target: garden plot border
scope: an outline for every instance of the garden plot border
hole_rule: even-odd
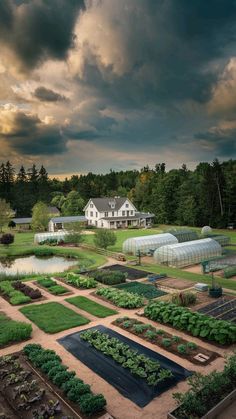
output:
[[[100,376],[119,391],[123,396],[129,399],[140,407],[144,407],[154,398],[175,385],[180,381],[184,380],[191,375],[190,371],[182,367],[178,364],[163,356],[112,330],[99,324],[98,326],[87,328],[82,331],[70,334],[57,340],[62,346],[94,372]],[[162,368],[168,368],[173,372],[174,377],[167,380],[163,383],[160,383],[154,387],[147,384],[143,379],[136,377],[116,362],[110,357],[105,355],[94,348],[87,342],[80,338],[80,334],[86,330],[98,330],[112,337],[118,338],[121,342],[129,345],[134,350],[149,357],[154,360],[160,362]]]
[[[67,296],[74,295],[73,291],[72,291],[67,288],[68,291],[64,293],[58,294],[54,294],[50,292],[48,288],[44,287],[36,282],[35,280],[33,283],[33,284],[37,286],[37,287],[43,291],[46,291],[50,296],[55,297],[62,297]],[[61,286],[60,282],[59,284],[57,283],[56,285],[60,285]]]

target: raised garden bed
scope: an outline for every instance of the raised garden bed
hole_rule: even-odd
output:
[[[207,365],[219,356],[216,352],[209,351],[193,342],[188,341],[178,336],[173,335],[161,329],[158,329],[149,324],[146,324],[136,319],[132,318],[125,317],[123,318],[119,318],[112,322],[114,325],[135,335],[164,349],[169,352],[173,353],[195,364],[202,365]],[[200,354],[205,356],[197,356]]]
[[[184,279],[176,278],[169,278],[169,277],[164,280],[162,280],[158,281],[158,285],[168,288],[181,290],[192,287],[195,283]]]
[[[21,322],[13,320],[5,315],[5,313],[1,312],[0,313],[0,350],[4,347],[9,346],[18,342],[25,341],[29,339],[30,339],[32,331],[32,327],[30,323]]]
[[[26,306],[19,310],[29,319],[33,322],[41,329],[47,333],[56,333],[70,328],[87,324],[89,321],[88,319],[76,313],[72,310],[59,303],[55,302],[51,302],[43,304],[38,304]]]
[[[42,376],[27,360],[25,356],[21,353],[16,353],[10,356],[0,357],[0,364],[0,411],[4,416],[3,417],[14,419],[19,418],[25,419],[54,417],[59,419],[68,418],[73,418],[77,415],[88,417],[82,414],[78,404],[70,402],[59,388],[50,383],[50,388],[47,384],[48,380],[46,376]]]
[[[49,278],[44,278],[36,281],[35,284],[48,292],[53,295],[66,295],[73,294],[67,288],[61,285],[59,285],[56,281]]]
[[[207,314],[212,310],[232,300],[233,297],[225,296],[224,296],[215,301],[212,303],[205,305],[197,310],[198,312],[203,314]]]
[[[92,278],[76,274],[75,274],[71,272],[67,274],[65,278],[57,277],[56,278],[56,279],[61,281],[66,284],[68,284],[78,289],[87,289],[96,288],[97,286],[97,282]]]
[[[62,338],[57,341],[78,359],[116,388],[120,393],[131,400],[140,407],[147,405],[151,400],[190,375],[190,372],[167,358],[125,337],[114,331],[103,326],[97,326],[86,330],[89,331],[97,331],[108,339],[107,346],[104,342],[103,352],[96,342],[97,349],[85,339],[85,331],[75,333]],[[156,381],[154,372],[158,370],[159,383],[153,385],[152,380]],[[146,372],[146,368],[150,368],[146,378],[142,375]],[[121,362],[128,362],[126,367],[122,366]],[[113,353],[113,356],[117,356],[116,360],[109,354]],[[141,367],[136,367],[138,363]],[[118,347],[120,348],[118,353]]]
[[[150,303],[144,310],[144,315],[152,320],[169,325],[173,327],[184,331],[196,337],[202,338],[205,340],[211,341],[218,344],[225,345],[229,345],[236,342],[236,326],[229,322],[223,320],[219,320],[197,312],[192,312],[187,308],[178,306],[174,304],[162,301],[156,301]]]
[[[236,355],[234,354],[228,358],[223,371],[219,372],[214,371],[207,375],[196,374],[189,379],[190,389],[185,393],[175,393],[174,398],[178,401],[179,406],[170,412],[169,412],[167,417],[170,419],[187,419],[191,418],[198,419],[214,419],[220,415],[232,402],[236,400]]]
[[[119,270],[101,269],[97,269],[99,270],[93,271],[93,278],[100,283],[113,286],[117,284],[125,283],[127,275],[126,273]]]
[[[20,291],[15,290],[12,283],[9,281],[1,281],[0,284],[0,295],[8,302],[12,305],[19,305],[28,303],[32,302],[31,298],[28,296],[24,295],[24,293]]]
[[[149,284],[145,284],[140,282],[133,281],[135,282],[131,282],[117,285],[114,287],[131,293],[140,295],[147,299],[153,299],[167,294],[167,293],[157,288],[153,285]]]
[[[108,316],[114,315],[118,313],[117,311],[104,306],[86,297],[82,296],[77,296],[70,298],[66,299],[66,301],[80,309],[81,309],[95,316],[100,318],[104,318]]]
[[[145,303],[145,302],[144,298],[136,294],[134,294],[121,290],[116,289],[116,288],[107,287],[105,288],[99,288],[94,294],[95,296],[112,303],[116,306],[128,309],[132,309],[142,307]]]
[[[101,268],[104,270],[119,271],[127,274],[127,278],[130,280],[135,280],[147,277],[152,272],[137,269],[126,266],[127,265],[114,264],[106,267]]]

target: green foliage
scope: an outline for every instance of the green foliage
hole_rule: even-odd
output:
[[[48,207],[45,203],[40,201],[33,206],[32,213],[32,220],[31,225],[33,230],[36,231],[44,231],[47,229],[49,220],[50,218]]]
[[[94,241],[94,242],[96,246],[97,247],[106,249],[109,246],[111,246],[115,244],[117,239],[115,234],[113,231],[105,229],[100,229],[95,232]]]
[[[155,287],[154,285],[141,283],[136,281],[135,281],[124,284],[121,284],[116,286],[116,288],[124,290],[129,292],[132,293],[140,295],[148,299],[151,299],[159,297],[166,294],[166,292],[160,290]]]
[[[223,371],[219,372],[214,371],[205,376],[199,373],[195,374],[188,379],[188,382],[190,386],[189,390],[185,393],[175,393],[174,397],[180,406],[174,411],[174,416],[178,419],[185,419],[194,418],[199,419],[207,414],[207,412],[211,409],[232,391],[235,389],[236,383],[236,354],[233,354],[228,358]]]
[[[59,295],[64,294],[68,292],[68,289],[60,285],[56,285],[49,287],[48,290],[51,294],[55,295]]]
[[[90,416],[104,409],[105,405],[106,405],[106,401],[103,395],[99,394],[95,395],[89,393],[82,396],[81,397],[79,403],[81,411],[81,412]]]
[[[187,307],[192,305],[196,303],[197,299],[197,297],[195,293],[191,292],[187,292],[183,293],[181,292],[178,294],[173,294],[171,299],[172,303],[173,303],[179,306]]]
[[[0,313],[0,348],[6,345],[13,343],[19,342],[30,338],[32,332],[32,328],[31,324],[16,321],[12,320],[2,313]]]
[[[14,216],[14,212],[11,208],[10,204],[4,199],[0,199],[0,231],[2,231],[2,228],[9,223],[9,222]]]
[[[119,290],[115,288],[99,288],[96,292],[97,295],[101,296],[110,301],[119,307],[126,308],[135,308],[142,307],[144,304],[144,299],[136,294],[129,293],[125,291]]]
[[[223,270],[224,276],[226,278],[231,278],[231,277],[236,275],[236,266],[231,266],[229,267],[228,267]]]
[[[66,301],[83,310],[91,314],[100,318],[103,318],[112,315],[117,314],[117,311],[114,310],[97,303],[97,302],[93,301],[86,297],[82,296],[78,296],[66,299]]]
[[[120,271],[102,270],[103,269],[93,272],[93,276],[95,280],[104,284],[108,285],[112,285],[119,284],[123,282],[125,282],[127,275],[124,273]]]
[[[82,380],[75,376],[75,371],[67,371],[68,367],[61,364],[61,359],[54,351],[43,349],[41,345],[35,344],[29,344],[24,347],[23,352],[33,364],[35,367],[40,368],[43,372],[47,374],[49,380],[50,380],[64,392],[68,399],[79,405],[81,412],[87,415],[96,415],[96,413],[101,411],[106,406],[106,400],[102,394],[94,394],[92,393],[89,385],[85,384]]]
[[[236,326],[230,322],[222,320],[215,319],[197,312],[191,312],[188,308],[180,307],[175,304],[162,301],[157,301],[149,304],[144,310],[145,316],[155,321],[172,325],[174,327],[181,330],[185,330],[191,334],[207,340],[214,341],[223,345],[235,343],[236,341]]]
[[[179,344],[177,347],[178,352],[181,354],[186,354],[187,352],[187,346],[184,344]]]
[[[132,374],[145,379],[149,385],[155,385],[159,382],[163,381],[167,378],[172,376],[171,371],[166,369],[164,370],[160,368],[160,363],[150,358],[143,354],[140,354],[136,351],[132,349],[129,345],[122,343],[119,339],[111,337],[106,333],[101,332],[97,330],[90,330],[85,331],[81,333],[80,337],[101,352],[107,356],[109,356],[125,368],[129,369]]]
[[[54,253],[52,249],[46,248],[42,248],[38,247],[40,248],[35,248],[33,251],[34,255],[37,257],[49,257],[54,255]]]
[[[77,275],[72,272],[70,272],[66,274],[66,276],[65,281],[69,284],[78,288],[85,289],[96,288],[97,284],[97,282],[92,278],[85,277],[78,275]]]
[[[179,343],[181,340],[182,339],[178,336],[174,336],[176,335],[172,336],[172,342],[177,343]]]
[[[56,283],[57,282],[49,278],[43,278],[38,280],[37,279],[37,284],[41,285],[42,287],[49,288],[55,285]]]
[[[31,298],[30,297],[23,294],[23,292],[14,289],[14,288],[10,281],[0,281],[0,291],[9,298],[9,300],[10,304],[14,305],[18,305],[30,302],[31,300]]]
[[[193,342],[187,342],[187,348],[191,350],[196,350],[198,348],[197,344],[196,344]]]
[[[171,346],[172,342],[170,338],[163,338],[162,340],[162,344],[165,348],[169,348]]]
[[[61,200],[62,204],[61,207],[61,211],[63,216],[71,216],[81,214],[83,213],[83,209],[85,204],[85,202],[81,196],[77,191],[72,191],[68,193],[67,197],[63,200]]]

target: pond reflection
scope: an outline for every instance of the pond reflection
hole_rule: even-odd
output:
[[[21,274],[42,273],[51,273],[62,272],[79,263],[75,260],[70,260],[60,257],[55,256],[47,258],[41,258],[34,256],[28,256],[30,257],[25,257],[13,259],[5,259],[0,262],[0,273],[4,273],[7,275]]]

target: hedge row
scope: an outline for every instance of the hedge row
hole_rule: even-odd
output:
[[[189,332],[191,335],[222,344],[232,344],[236,342],[236,325],[224,320],[218,320],[216,319],[197,312],[193,312],[184,307],[180,307],[175,304],[162,301],[151,303],[145,307],[144,312],[145,316],[155,321],[172,325],[175,328]]]
[[[67,371],[68,367],[62,364],[61,359],[53,350],[48,350],[44,349],[38,344],[29,344],[24,347],[24,352],[25,354],[33,365],[47,375],[49,380],[51,381],[62,390],[67,398],[71,401],[79,405],[79,407],[82,413],[88,415],[92,415],[104,409],[106,401],[102,394],[93,394],[91,391],[90,386],[86,384],[80,379],[76,377],[76,373],[73,371]]]

